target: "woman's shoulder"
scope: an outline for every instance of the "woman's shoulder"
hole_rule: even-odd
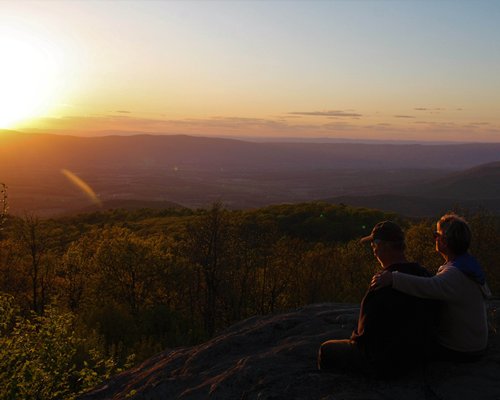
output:
[[[464,286],[480,286],[461,271],[459,269],[448,263],[441,266],[438,270],[434,278],[449,282],[451,284],[459,285],[463,287]]]
[[[460,270],[459,270],[450,263],[445,263],[447,264],[444,264],[439,267],[436,275],[447,274],[452,274],[461,273]]]

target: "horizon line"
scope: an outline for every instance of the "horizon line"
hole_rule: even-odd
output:
[[[76,132],[67,133],[66,131],[62,132],[58,130],[41,130],[31,129],[27,131],[22,130],[6,129],[0,128],[0,135],[4,134],[37,135],[47,135],[86,138],[119,137],[148,136],[177,136],[194,137],[212,139],[224,139],[263,143],[310,143],[366,144],[399,144],[410,145],[414,144],[425,145],[452,145],[475,144],[500,144],[500,141],[474,141],[430,140],[390,139],[356,138],[317,136],[312,137],[296,136],[269,136],[237,135],[229,135],[182,133],[168,133],[141,131],[132,131],[112,130],[94,131],[88,134]]]

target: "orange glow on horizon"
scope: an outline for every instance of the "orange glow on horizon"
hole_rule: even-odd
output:
[[[499,30],[495,12],[486,11],[493,3],[483,7],[462,4],[464,9],[422,2],[375,2],[368,7],[380,12],[368,12],[364,2],[291,2],[283,9],[278,2],[147,2],[136,0],[121,2],[106,1],[32,2],[6,0],[0,5],[0,129],[88,136],[115,134],[180,134],[204,136],[334,138],[381,140],[464,141],[500,142],[498,53],[491,29]],[[461,21],[463,29],[457,30],[455,21]],[[312,19],[303,19],[304,12]]]

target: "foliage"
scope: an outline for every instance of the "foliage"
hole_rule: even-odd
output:
[[[493,293],[500,294],[500,270],[498,267],[500,257],[498,244],[500,241],[500,221],[491,214],[481,211],[468,216],[468,220],[473,234],[471,246],[471,253],[475,255],[485,270],[488,283]]]
[[[0,182],[0,230],[1,230],[6,218],[8,209],[7,196],[7,186],[3,183]]]
[[[90,349],[86,355],[86,360],[78,359],[86,340],[74,331],[74,317],[68,313],[60,313],[54,308],[48,307],[43,317],[32,313],[27,316],[22,316],[14,304],[13,297],[0,293],[0,382],[0,399],[73,399],[78,394],[93,387],[112,374],[119,371],[117,364],[113,358],[105,358],[100,350],[96,348]]]
[[[96,384],[128,363],[132,354],[140,361],[166,348],[199,343],[235,322],[257,314],[267,314],[318,302],[360,302],[373,274],[379,267],[368,245],[359,243],[359,238],[368,234],[377,222],[387,219],[397,220],[406,230],[408,259],[416,261],[435,272],[443,260],[435,251],[432,235],[436,220],[409,220],[379,211],[317,202],[292,205],[277,205],[254,210],[228,210],[218,203],[205,210],[171,209],[167,210],[107,211],[49,220],[28,216],[7,219],[0,242],[0,291],[10,294],[0,298],[0,378],[7,383],[1,398],[72,398],[79,392]],[[496,267],[500,254],[498,243],[500,229],[499,218],[482,213],[467,215],[474,234],[472,251],[485,267],[492,291],[500,293],[500,273]]]
[[[430,221],[426,220],[414,224],[407,229],[405,234],[406,238],[406,254],[409,259],[419,263],[427,268],[432,273],[436,273],[438,268],[443,262],[443,258],[435,251],[435,240],[432,233],[436,230],[436,221]]]
[[[290,236],[313,242],[346,242],[356,237],[368,235],[375,224],[383,220],[398,220],[397,215],[376,210],[350,207],[342,204],[338,205],[320,202],[314,202],[289,205],[270,206],[256,211],[257,216],[262,215],[277,222],[278,228],[283,235]]]

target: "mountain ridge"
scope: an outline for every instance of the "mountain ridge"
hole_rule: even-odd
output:
[[[286,202],[300,202],[335,198],[341,196],[405,195],[433,199],[487,200],[488,208],[499,192],[498,169],[492,168],[493,174],[484,176],[485,164],[497,165],[500,154],[500,144],[458,144],[448,145],[396,144],[312,143],[257,143],[238,140],[177,135],[168,136],[150,135],[93,137],[89,138],[48,134],[11,134],[0,135],[0,180],[8,185],[11,210],[16,213],[32,211],[42,215],[55,215],[82,210],[89,206],[89,200],[83,191],[61,174],[63,169],[70,171],[92,188],[101,201],[133,201],[170,202],[187,207],[205,207],[219,200],[231,208],[258,207]]]
[[[29,159],[36,160],[41,165],[74,166],[92,162],[123,165],[127,161],[135,161],[138,165],[146,159],[162,166],[178,163],[186,165],[213,165],[217,167],[231,166],[236,167],[240,166],[247,167],[265,162],[264,168],[296,167],[365,168],[407,168],[418,167],[448,169],[462,169],[489,162],[498,161],[500,150],[500,144],[459,144],[445,145],[399,144],[331,143],[258,143],[232,139],[211,138],[182,135],[152,135],[81,137],[67,135],[41,134],[13,134],[0,136],[0,165],[4,165],[7,161],[16,165]]]

